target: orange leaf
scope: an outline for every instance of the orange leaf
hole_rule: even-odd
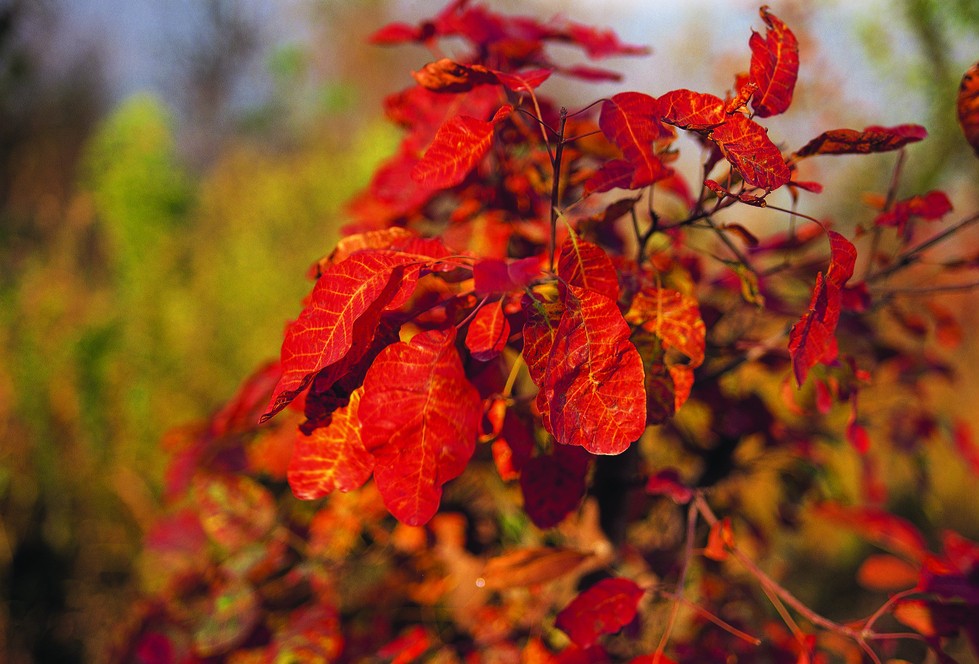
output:
[[[494,125],[512,111],[512,107],[504,106],[497,113],[493,120],[488,122],[469,116],[455,116],[440,126],[432,142],[419,162],[413,167],[411,175],[414,180],[428,187],[439,189],[449,188],[461,183],[482,159],[489,149],[492,142]]]
[[[876,554],[868,557],[861,565],[857,572],[857,580],[861,586],[870,590],[882,592],[890,592],[902,590],[915,586],[919,577],[919,570],[904,560],[888,554]]]
[[[334,411],[329,425],[315,429],[309,436],[299,434],[288,470],[288,481],[296,498],[307,500],[320,498],[336,490],[346,492],[359,488],[369,479],[375,462],[363,444],[357,412],[364,388],[357,388],[350,396],[349,404]]]
[[[752,53],[750,72],[751,81],[759,88],[752,97],[752,107],[757,117],[767,117],[784,112],[790,105],[797,77],[799,64],[798,42],[795,36],[783,22],[768,11],[767,7],[761,7],[760,14],[768,27],[764,38],[758,33],[753,31],[749,43]]]
[[[489,559],[481,574],[485,588],[493,590],[505,589],[545,583],[561,577],[573,571],[589,558],[589,554],[583,553],[569,549],[545,548],[520,549]]]
[[[694,368],[700,365],[704,361],[706,327],[700,315],[698,303],[694,298],[670,289],[644,288],[636,294],[626,315],[626,321],[653,333],[661,339],[665,349],[675,349],[690,358],[690,366]]]
[[[958,119],[966,139],[973,148],[977,156],[979,156],[979,62],[966,71],[961,82],[957,100],[957,107]]]
[[[618,274],[610,258],[600,246],[570,236],[561,249],[558,266],[558,275],[567,284],[598,293],[616,302],[619,294]]]
[[[789,181],[791,176],[790,170],[779,150],[768,136],[768,130],[742,114],[738,113],[728,117],[727,121],[710,131],[709,138],[718,145],[725,157],[741,175],[746,183],[768,191],[775,190]]]
[[[729,552],[734,547],[734,540],[733,531],[731,526],[730,519],[726,517],[722,520],[716,522],[711,526],[708,537],[708,542],[704,552],[705,557],[709,558],[716,561],[722,561],[727,559]]]

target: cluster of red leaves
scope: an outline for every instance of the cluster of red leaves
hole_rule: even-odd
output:
[[[896,316],[924,336],[929,321],[914,324],[892,292],[874,291],[945,236],[918,241],[913,219],[939,221],[952,207],[942,192],[881,201],[869,232],[900,236],[896,255],[868,257],[861,281],[851,284],[858,261],[856,244],[821,222],[759,240],[744,223],[719,221],[731,206],[769,207],[772,191],[820,192],[819,184],[795,179],[802,161],[812,156],[888,152],[926,137],[919,125],[828,130],[792,153],[783,153],[759,120],[788,111],[796,84],[800,47],[791,30],[765,7],[759,12],[767,30],[749,37],[750,64],[725,97],[682,89],[660,93],[623,92],[572,114],[536,92],[552,75],[611,80],[615,73],[589,67],[562,67],[545,50],[553,42],[579,47],[592,58],[646,53],[607,32],[572,22],[501,16],[484,7],[457,0],[429,22],[390,25],[374,34],[374,43],[427,45],[452,37],[471,49],[453,58],[440,57],[413,74],[417,85],[387,99],[386,112],[405,132],[399,149],[352,203],[345,238],[311,270],[316,284],[284,336],[280,362],[261,371],[207,425],[177,436],[167,482],[174,510],[147,538],[149,562],[162,570],[155,595],[137,611],[124,656],[137,661],[355,660],[374,656],[404,663],[437,653],[447,661],[480,660],[668,662],[668,646],[678,661],[716,661],[727,651],[742,661],[822,661],[818,648],[878,657],[863,635],[839,627],[849,647],[744,608],[746,588],[721,574],[742,528],[763,551],[772,539],[748,514],[717,520],[703,501],[715,485],[734,507],[751,486],[744,448],[794,458],[777,488],[800,497],[823,497],[807,477],[834,443],[846,439],[859,451],[868,499],[881,505],[888,499],[872,447],[914,451],[909,439],[933,436],[944,424],[924,406],[900,409],[874,437],[857,400],[879,371],[891,371],[912,395],[925,377],[950,373],[942,362],[905,351],[879,333],[883,316]],[[943,556],[928,554],[917,538],[909,560],[919,577],[915,598],[884,605],[943,655],[942,640],[966,625],[958,601],[974,606],[976,547],[949,534]],[[670,640],[695,550],[697,514],[709,522],[695,616]],[[673,169],[679,128],[704,146],[703,180],[694,186]],[[733,387],[747,366],[786,386],[783,391]],[[955,316],[937,305],[928,308],[937,335],[954,338]],[[687,504],[686,537],[650,536],[682,511]],[[958,428],[955,444],[975,468],[976,452]],[[891,536],[896,528],[884,517],[857,521]],[[824,235],[829,241],[829,261],[807,252]],[[789,525],[799,518],[788,501],[773,507]],[[755,576],[772,598],[783,595],[759,570]],[[836,411],[848,414],[844,432],[828,424]],[[834,624],[794,604],[818,628]],[[895,653],[895,640],[877,634],[881,647]],[[701,235],[716,236],[722,244],[705,248]],[[669,619],[654,619],[655,606],[668,607]]]

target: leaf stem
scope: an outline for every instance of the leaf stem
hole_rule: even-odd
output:
[[[914,262],[917,255],[950,237],[959,231],[979,221],[979,211],[913,247],[902,253],[894,263],[878,272],[867,277],[864,281],[871,283],[885,278],[905,268]]]
[[[561,169],[564,144],[564,135],[568,112],[563,106],[560,110],[560,124],[558,132],[558,138],[553,161],[553,176],[551,194],[550,237],[550,271],[554,273],[555,265],[556,243],[556,232],[560,192]]]

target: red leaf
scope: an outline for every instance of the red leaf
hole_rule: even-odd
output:
[[[465,343],[473,358],[482,361],[488,361],[497,357],[502,351],[506,344],[510,334],[510,326],[503,311],[502,299],[481,307],[469,325]]]
[[[420,28],[403,23],[397,22],[387,25],[373,33],[368,39],[369,43],[380,45],[393,45],[407,42],[422,41],[425,37],[424,32]]]
[[[646,55],[651,50],[645,46],[623,44],[612,30],[601,30],[589,25],[570,23],[564,31],[569,41],[583,47],[588,56],[595,59],[599,59],[614,56]]]
[[[384,645],[378,650],[377,655],[384,658],[393,657],[391,664],[407,664],[415,660],[433,645],[433,640],[425,629],[421,625],[407,630],[404,634]]]
[[[288,481],[295,496],[303,501],[320,498],[336,490],[346,492],[359,488],[369,479],[375,462],[363,444],[357,412],[363,391],[360,387],[351,394],[349,404],[334,411],[329,425],[314,430],[309,436],[299,435],[287,473]]]
[[[817,514],[834,522],[849,527],[862,537],[888,550],[898,553],[915,562],[921,562],[929,555],[925,539],[914,525],[904,519],[879,509],[870,507],[845,507],[832,503],[824,503],[816,507]]]
[[[701,317],[696,299],[673,290],[667,289],[644,288],[636,294],[626,315],[626,320],[633,325],[641,327],[659,337],[666,349],[672,348],[681,352],[689,358],[691,367],[700,366],[704,360],[706,327]]]
[[[709,138],[717,144],[726,158],[742,176],[746,183],[770,191],[777,189],[789,181],[791,172],[780,152],[768,136],[767,129],[740,114],[735,114],[728,117],[727,121],[710,131]]]
[[[368,371],[364,381],[364,393],[358,411],[365,446],[375,457],[375,483],[389,511],[408,526],[425,524],[437,511],[444,484],[462,473],[474,451],[478,425],[482,412],[481,400],[477,391],[468,381],[454,345],[455,331],[451,329],[447,332],[435,330],[419,333],[409,342],[400,342],[384,348]]]
[[[635,618],[639,601],[645,592],[635,582],[622,578],[611,578],[602,580],[580,594],[558,614],[555,623],[557,627],[566,633],[577,646],[584,648],[595,644],[600,636],[616,632],[629,623]]]
[[[935,220],[939,219],[952,210],[952,205],[944,192],[934,190],[922,195],[918,195],[896,202],[891,210],[882,213],[873,220],[876,226],[892,226],[897,227],[899,233],[903,233],[907,222],[913,217],[919,217],[926,220]]]
[[[488,151],[492,143],[494,124],[506,116],[513,107],[503,106],[490,123],[473,117],[460,115],[452,118],[439,127],[434,139],[419,162],[412,169],[412,178],[425,186],[440,189],[452,187],[461,183]]]
[[[581,65],[573,65],[575,66],[558,68],[555,70],[564,75],[592,82],[619,82],[623,77],[617,72],[605,69]]]
[[[964,73],[957,98],[957,113],[959,122],[966,139],[973,148],[977,156],[979,156],[979,61]]]
[[[437,61],[426,64],[422,69],[416,72],[412,72],[412,76],[418,84],[427,89],[437,92],[462,92],[467,91],[478,85],[495,84],[499,82],[495,74],[481,65],[464,65],[447,58],[443,58]]]
[[[838,129],[824,132],[795,153],[796,157],[803,158],[819,154],[861,154],[890,151],[898,149],[909,143],[920,141],[928,135],[926,129],[920,125],[906,124],[893,127],[872,126],[860,131],[849,129]]]
[[[640,328],[633,331],[631,338],[642,358],[645,377],[644,382],[646,397],[646,424],[661,424],[672,418],[676,411],[676,396],[673,380],[665,361],[665,352],[662,341],[651,332]]]
[[[619,291],[618,275],[611,260],[603,249],[595,244],[577,239],[570,235],[561,248],[557,272],[559,276],[566,284],[598,293],[617,302]]]
[[[658,111],[663,121],[683,129],[694,131],[707,131],[724,123],[728,118],[723,100],[713,95],[695,92],[687,89],[680,89],[665,93],[657,99]]]
[[[767,7],[761,7],[760,14],[768,27],[765,38],[753,31],[749,43],[752,53],[750,72],[751,81],[759,87],[753,96],[751,105],[756,116],[765,117],[783,113],[790,105],[797,76],[799,64],[798,43],[794,35],[782,21],[768,11]]]
[[[281,351],[282,376],[276,387],[262,421],[267,420],[303,391],[319,371],[340,361],[347,355],[356,339],[366,347],[384,310],[402,305],[412,293],[424,256],[384,250],[360,251],[332,267],[316,282],[308,304],[298,319],[288,327]]]
[[[629,338],[630,330],[613,300],[599,293],[569,285],[565,299],[565,308],[554,336],[541,389],[548,415],[543,424],[560,443],[581,446],[595,454],[619,454],[636,441],[645,429],[645,396],[642,360]]]
[[[734,539],[733,532],[729,518],[725,517],[724,519],[716,522],[711,526],[708,537],[708,542],[704,552],[705,557],[717,561],[722,561],[727,559],[729,552],[734,547]]]
[[[671,498],[675,502],[679,504],[687,504],[693,498],[693,491],[682,482],[676,469],[669,468],[661,471],[649,477],[644,490],[651,495],[665,495]]]
[[[520,485],[524,500],[524,510],[534,524],[540,528],[551,528],[558,524],[578,506],[586,491],[586,478],[591,459],[590,455],[581,448],[555,444],[550,455],[535,456],[525,461],[521,469]]]
[[[968,422],[961,420],[957,420],[954,425],[952,435],[956,450],[966,463],[970,471],[975,475],[979,476],[979,448],[974,439],[972,429]]]
[[[656,116],[657,104],[655,99],[645,94],[634,92],[627,92],[616,95],[603,103],[599,123],[601,129],[605,136],[622,150],[626,160],[634,169],[628,188],[641,188],[669,176],[673,172],[654,155],[652,145],[655,140],[674,137],[672,132],[662,125]]]
[[[480,296],[506,293],[510,291],[521,289],[530,284],[540,273],[540,261],[536,256],[517,260],[485,259],[479,261],[473,266],[474,292]]]
[[[584,183],[585,190],[587,194],[604,192],[616,188],[629,189],[632,185],[635,168],[628,162],[620,159],[615,159],[607,162],[590,178]]]
[[[839,233],[828,231],[831,248],[830,264],[825,279],[822,273],[818,274],[808,310],[790,331],[789,350],[797,383],[801,388],[810,369],[818,363],[835,359],[836,353],[834,333],[839,319],[842,300],[842,288],[853,273],[856,255],[856,248]]]
[[[538,87],[550,77],[552,69],[536,69],[522,72],[511,73],[494,70],[491,71],[497,78],[499,82],[514,92],[530,91]]]
[[[681,89],[666,93],[657,100],[658,111],[663,121],[681,128],[702,133],[719,147],[727,160],[737,169],[748,184],[772,191],[789,181],[791,173],[780,152],[768,137],[767,130],[740,113],[726,114],[724,101],[713,95]]]

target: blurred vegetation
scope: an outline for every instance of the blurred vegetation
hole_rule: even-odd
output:
[[[184,96],[167,101],[141,93],[110,109],[101,60],[94,49],[55,73],[44,69],[42,53],[56,25],[56,3],[12,0],[0,4],[0,584],[0,648],[10,661],[85,661],[101,650],[135,591],[134,561],[142,529],[158,505],[163,457],[160,434],[172,426],[202,417],[228,396],[259,362],[277,353],[284,323],[296,314],[310,284],[302,278],[307,266],[333,245],[343,204],[395,144],[390,128],[352,111],[379,112],[379,95],[409,83],[403,56],[368,48],[359,37],[382,22],[383,3],[320,2],[312,29],[328,54],[289,44],[268,53],[259,48],[259,26],[234,12],[235,2],[207,0],[209,27],[186,50]],[[939,58],[958,29],[979,30],[979,17],[969,0],[957,0],[955,21],[937,0],[904,0],[911,29],[937,73],[921,73],[908,84],[925,86],[937,105],[950,103],[936,91],[954,77],[958,61]],[[272,80],[271,94],[258,105],[235,106],[235,85],[257,57]],[[956,128],[936,104],[934,131],[951,146]],[[929,153],[942,160],[946,150],[933,145]]]

